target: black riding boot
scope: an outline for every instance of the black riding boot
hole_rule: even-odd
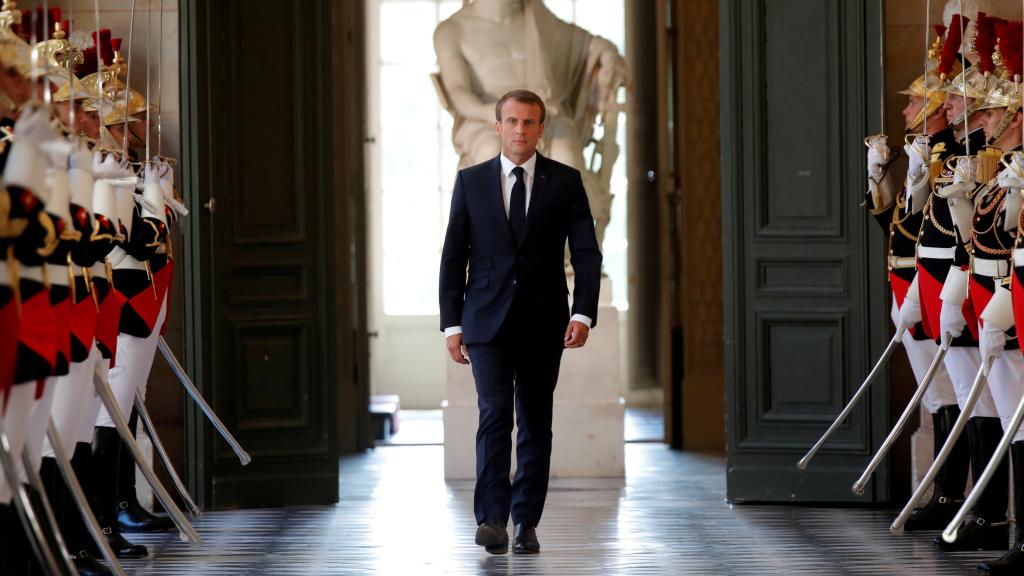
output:
[[[1014,508],[1016,519],[1014,530],[1014,543],[1008,552],[998,559],[983,562],[978,565],[979,571],[992,575],[1015,575],[1024,574],[1024,440],[1011,444],[1011,454],[1014,484]]]
[[[1006,550],[1008,545],[1008,524],[1006,520],[1009,475],[1007,461],[1004,459],[964,525],[959,528],[957,540],[953,544],[946,543],[941,536],[934,539],[935,545],[947,551]],[[972,476],[976,485],[1002,437],[1002,427],[999,417],[973,417],[969,419],[967,427],[971,453]]]
[[[53,458],[43,458],[43,466],[40,474],[54,508],[55,514],[69,552],[75,560],[75,567],[81,576],[109,576],[114,573],[96,560],[98,553],[97,547],[82,519],[82,512],[58,468]],[[89,500],[89,477],[92,473],[88,465],[92,454],[92,447],[83,442],[75,445],[75,453],[72,457],[71,464],[82,490]],[[94,509],[95,505],[90,499],[89,507]],[[91,550],[96,550],[95,557]]]
[[[935,477],[931,500],[924,506],[913,511],[904,528],[907,531],[943,530],[956,514],[963,499],[970,462],[970,452],[967,438],[961,434],[948,458]],[[933,425],[933,444],[934,456],[938,455],[945,443],[960,413],[959,407],[955,404],[942,407],[932,415]]]
[[[142,558],[148,556],[148,551],[145,546],[131,543],[122,536],[117,521],[118,464],[120,441],[116,429],[107,427],[96,427],[93,442],[93,484],[97,507],[96,515],[112,549],[118,558]]]
[[[118,468],[118,524],[121,531],[125,533],[143,533],[164,532],[176,529],[172,520],[165,516],[157,516],[145,509],[138,500],[136,490],[136,463],[130,451],[125,443],[119,439],[120,454]],[[133,408],[129,422],[129,429],[135,434],[138,421],[138,412]]]

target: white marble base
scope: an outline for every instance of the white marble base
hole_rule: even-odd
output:
[[[619,324],[619,313],[612,305],[602,305],[599,310],[598,326],[592,331],[585,348],[564,351],[554,399],[553,431],[552,477],[622,477],[624,473],[624,406],[621,400]],[[447,370],[447,399],[444,412],[445,456],[445,479],[475,479],[475,437],[478,420],[475,386],[470,367],[449,362]]]

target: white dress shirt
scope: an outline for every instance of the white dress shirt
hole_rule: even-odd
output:
[[[500,159],[503,176],[501,180],[503,201],[507,219],[510,213],[511,192],[517,178],[512,172],[517,165],[502,153]],[[537,155],[535,152],[530,158],[520,165],[524,170],[526,194],[526,212],[528,215],[532,194],[532,190],[536,168]],[[592,318],[581,314],[573,314],[570,320],[580,322],[589,329],[592,325]],[[444,334],[446,338],[456,334],[462,334],[462,326],[453,326],[445,329]]]

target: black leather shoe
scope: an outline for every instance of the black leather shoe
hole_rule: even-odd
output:
[[[138,559],[148,557],[148,549],[143,544],[135,544],[125,539],[117,529],[104,528],[103,531],[107,538],[110,546],[118,559]]]
[[[126,533],[152,533],[172,531],[176,528],[172,520],[166,516],[158,516],[151,513],[142,506],[135,497],[130,500],[119,502],[117,520],[120,531]]]
[[[87,551],[83,551],[74,557],[74,564],[80,576],[112,576],[113,572],[87,552]]]
[[[517,524],[514,528],[513,546],[512,550],[514,554],[534,554],[539,553],[540,547],[535,528],[524,524]]]
[[[475,544],[485,547],[488,553],[497,555],[508,553],[508,536],[506,528],[497,522],[491,521],[486,521],[485,523],[478,526],[475,537]]]
[[[1014,542],[1009,551],[997,559],[980,562],[978,566],[979,571],[991,576],[1024,574],[1024,526],[1022,522],[1024,518],[1024,442],[1014,442],[1011,446],[1011,454],[1014,485],[1014,511],[1018,520],[1014,528]]]
[[[169,517],[161,515],[154,515],[139,503],[136,490],[136,463],[128,447],[118,436],[117,441],[118,448],[117,467],[117,521],[120,531],[124,533],[151,533],[171,531],[176,528],[173,522]],[[139,417],[134,407],[129,420],[129,429],[134,435]]]
[[[945,529],[959,510],[962,501],[958,502],[942,496],[934,497],[924,506],[914,510],[905,524],[904,529],[909,532],[916,531],[936,531]]]
[[[933,540],[934,545],[946,551],[1007,550],[1009,534],[1008,524],[1004,522],[997,525],[993,525],[978,517],[971,515],[966,524],[960,527],[956,541],[951,544],[944,541],[941,535]]]

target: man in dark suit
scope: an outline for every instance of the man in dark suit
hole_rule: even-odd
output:
[[[507,523],[510,513],[514,522],[513,553],[536,553],[540,548],[536,533],[547,491],[552,443],[552,402],[563,348],[582,348],[596,323],[602,258],[580,172],[535,152],[544,131],[545,109],[542,99],[532,92],[518,89],[503,96],[496,105],[496,130],[503,146],[500,156],[458,172],[440,267],[440,312],[449,354],[456,363],[471,364],[478,394],[479,424],[476,440],[477,477],[473,504],[477,523],[476,543],[495,555],[508,551]],[[563,251],[568,240],[575,277],[572,317],[568,305]],[[518,428],[516,476],[509,483],[514,406]]]

